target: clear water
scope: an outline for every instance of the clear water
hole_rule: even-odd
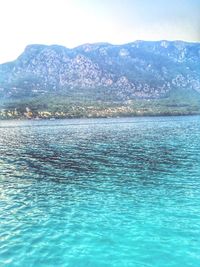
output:
[[[47,266],[80,267],[168,267],[200,267],[200,116],[192,117],[176,117],[82,120],[0,122],[0,266],[39,267]]]

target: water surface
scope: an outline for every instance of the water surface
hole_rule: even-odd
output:
[[[191,117],[172,117],[72,120],[40,121],[0,121],[0,266],[39,267],[47,266],[76,267],[178,267],[200,267],[200,262],[200,116]]]

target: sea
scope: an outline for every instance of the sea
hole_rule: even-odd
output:
[[[7,267],[193,267],[200,267],[200,116],[172,116],[170,117],[144,117],[130,118],[80,119],[24,121],[0,121],[0,267]]]

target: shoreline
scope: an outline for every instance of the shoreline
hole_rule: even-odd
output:
[[[170,117],[193,116],[200,116],[200,112],[196,112],[198,113],[177,113],[171,114],[173,113],[165,114],[143,114],[131,115],[123,114],[125,115],[111,116],[80,116],[52,117],[36,117],[28,118],[24,116],[25,117],[14,117],[4,118],[0,118],[0,122],[7,121],[47,121],[64,120],[83,119],[87,120],[92,119],[111,119],[130,118],[137,118],[156,117]]]

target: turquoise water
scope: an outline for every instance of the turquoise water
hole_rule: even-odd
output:
[[[75,120],[0,122],[0,266],[39,267],[47,266],[80,267],[182,267],[200,267],[200,116],[192,117],[173,117]]]

